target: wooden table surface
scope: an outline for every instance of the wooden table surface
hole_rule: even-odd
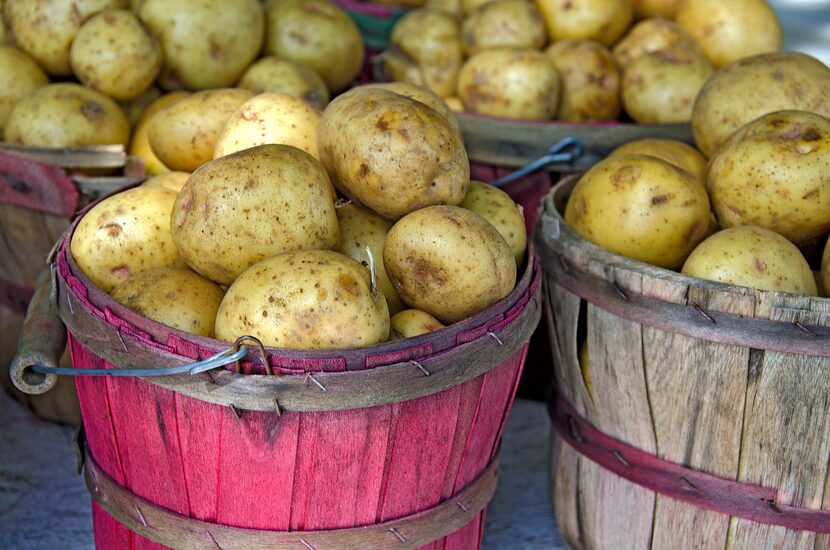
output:
[[[76,459],[72,443],[73,429],[37,420],[0,390],[0,549],[68,550],[93,548],[90,502],[81,478],[75,471]],[[547,467],[550,424],[543,404],[519,399],[513,407],[504,434],[499,487],[488,511],[483,549],[561,550],[565,548],[556,530],[549,497]]]

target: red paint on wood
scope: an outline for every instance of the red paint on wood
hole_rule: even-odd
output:
[[[5,153],[0,153],[0,202],[42,212],[64,216],[71,219],[78,207],[79,194],[75,185],[61,168],[28,160]]]

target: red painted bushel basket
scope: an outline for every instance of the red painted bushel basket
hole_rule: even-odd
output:
[[[232,364],[205,374],[150,378],[77,377],[88,448],[85,474],[94,502],[95,541],[98,548],[160,548],[159,544],[184,548],[246,548],[474,549],[480,546],[486,505],[495,489],[498,445],[525,358],[527,342],[540,317],[540,269],[532,248],[522,277],[510,295],[480,314],[430,334],[359,349],[320,351],[266,349],[249,353],[238,369]],[[146,319],[116,303],[83,275],[70,256],[67,235],[56,257],[54,291],[41,293],[67,327],[74,368],[135,368],[186,364],[226,349],[230,344],[181,332]],[[263,352],[274,375],[264,375]]]
[[[37,415],[43,418],[76,425],[80,420],[74,386],[70,380],[61,381],[59,385],[46,395],[32,396],[22,395],[10,386],[7,371],[10,359],[15,352],[18,334],[39,273],[47,268],[46,258],[56,242],[68,228],[76,211],[88,202],[92,195],[134,181],[123,177],[86,177],[79,175],[70,176],[68,172],[92,168],[125,171],[128,159],[121,146],[66,149],[43,149],[0,143],[0,269],[0,373],[4,387]],[[135,171],[131,165],[126,172]]]

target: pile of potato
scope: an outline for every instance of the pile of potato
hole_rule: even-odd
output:
[[[317,109],[325,108],[331,94],[349,87],[362,68],[364,48],[360,32],[348,14],[328,0],[130,0],[77,0],[69,3],[50,0],[12,0],[2,5],[3,31],[0,44],[0,136],[10,143],[47,147],[71,147],[88,145],[131,144],[131,153],[144,159],[151,174],[166,170],[164,162],[152,155],[147,140],[147,128],[151,115],[194,91],[235,87],[255,93],[271,92],[292,94]],[[239,105],[226,104],[231,112]]]
[[[752,56],[729,64],[707,81],[695,104],[692,123],[698,150],[678,142],[647,140],[625,144],[585,173],[576,184],[566,207],[565,220],[583,237],[612,251],[660,267],[680,270],[685,274],[714,281],[761,289],[824,296],[830,288],[830,68],[810,56],[786,51]],[[820,274],[813,273],[809,259],[815,267],[820,267]],[[823,247],[823,259],[817,256]]]
[[[631,120],[641,124],[688,123],[697,93],[716,69],[743,57],[780,50],[783,37],[777,17],[765,0],[445,0],[426,0],[424,7],[408,13],[393,29],[384,67],[389,79],[423,85],[445,98],[456,109],[489,116],[529,120],[595,121],[620,119],[623,110]]]
[[[357,87],[337,97],[321,113],[294,96],[227,88],[193,93],[156,112],[147,129],[151,151],[174,171],[159,174],[136,187],[101,200],[80,219],[71,241],[71,254],[91,281],[127,307],[177,329],[230,341],[249,334],[270,346],[301,349],[351,348],[424,333],[476,314],[508,295],[515,285],[527,241],[522,210],[500,189],[470,180],[469,164],[456,121],[444,100],[424,89],[402,83]]]

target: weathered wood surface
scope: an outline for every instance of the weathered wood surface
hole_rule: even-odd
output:
[[[107,145],[69,148],[46,148],[27,146],[4,142],[0,142],[0,151],[33,161],[65,168],[74,168],[78,169],[89,168],[97,169],[106,168],[123,168],[129,159],[122,145]]]
[[[719,325],[699,338],[667,330],[661,317],[637,316],[637,322],[624,319],[624,307],[615,315],[604,311],[601,304],[587,304],[587,337],[591,367],[592,399],[586,401],[585,385],[575,352],[580,299],[556,284],[555,277],[547,276],[547,297],[555,324],[551,334],[561,365],[554,365],[560,389],[582,415],[603,432],[671,461],[718,476],[779,489],[777,503],[816,509],[828,509],[828,462],[830,451],[830,358],[791,353],[801,344],[796,337],[781,351],[765,351],[761,341],[756,349],[718,342]],[[602,469],[563,443],[558,449],[558,464],[552,473],[557,514],[565,538],[576,548],[700,548],[704,549],[745,548],[827,549],[828,536],[761,524],[705,510],[638,488]],[[731,314],[778,322],[785,339],[795,321],[821,330],[830,325],[829,300],[761,291],[701,281],[625,259],[586,242],[567,227],[555,209],[565,204],[568,182],[549,196],[537,239],[544,262],[550,267],[552,251],[566,257],[569,271],[577,280],[587,272],[617,285],[631,303],[643,296],[685,306],[693,304],[712,315]],[[777,339],[769,339],[770,347],[780,347]]]
[[[667,125],[643,125],[616,122],[602,123],[569,123],[554,121],[526,121],[489,117],[468,113],[456,113],[470,161],[505,167],[517,168],[546,155],[548,149],[566,137],[578,137],[586,146],[585,154],[569,168],[573,170],[585,169],[606,156],[613,149],[632,140],[646,138],[657,138],[674,139],[693,144],[691,130],[689,124]],[[551,171],[564,171],[561,166],[552,166]]]

